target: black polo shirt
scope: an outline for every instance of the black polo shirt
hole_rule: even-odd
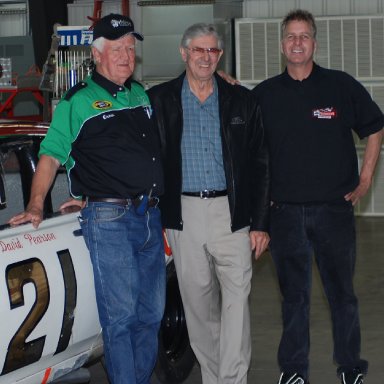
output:
[[[271,158],[271,196],[273,201],[298,203],[336,200],[353,190],[359,183],[358,161],[352,131],[355,131],[361,139],[382,129],[384,122],[383,114],[362,85],[346,73],[322,68],[315,64],[312,72],[308,78],[302,81],[296,81],[289,76],[287,71],[258,85],[253,91],[257,101],[261,107],[264,125]]]

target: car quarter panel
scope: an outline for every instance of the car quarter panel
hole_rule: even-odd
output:
[[[29,224],[14,228],[9,228],[0,232],[0,305],[0,317],[2,324],[0,328],[0,380],[2,384],[19,382],[26,383],[48,382],[63,374],[63,369],[67,371],[72,370],[76,364],[79,368],[93,354],[101,348],[101,331],[98,319],[94,289],[92,267],[87,249],[82,237],[77,212],[44,220],[37,231]],[[33,374],[39,376],[32,379]]]

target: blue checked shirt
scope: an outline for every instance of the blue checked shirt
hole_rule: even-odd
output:
[[[190,90],[187,77],[185,77],[182,89],[183,131],[181,146],[182,158],[183,186],[183,192],[195,192],[205,190],[223,190],[227,188],[223,165],[222,148],[220,129],[218,94],[216,81],[214,79],[214,91],[202,104],[198,99]]]

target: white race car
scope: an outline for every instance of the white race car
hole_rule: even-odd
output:
[[[87,363],[102,356],[102,338],[96,305],[91,262],[82,235],[78,220],[78,212],[64,214],[52,212],[55,198],[60,202],[68,197],[65,172],[61,169],[52,192],[46,201],[45,210],[46,217],[37,230],[29,224],[11,228],[5,223],[0,226],[0,384],[42,384],[56,382],[74,382],[75,373]],[[36,167],[39,144],[48,129],[48,124],[5,121],[0,123],[0,217],[3,224],[14,214],[22,210],[28,201],[32,177]],[[172,257],[166,255],[167,267],[167,300],[165,313],[159,337],[159,353],[155,374],[162,383],[180,383],[189,375],[195,360],[190,345]]]

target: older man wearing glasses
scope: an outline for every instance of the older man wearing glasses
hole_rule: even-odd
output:
[[[263,131],[259,109],[250,99],[248,91],[244,87],[229,85],[214,72],[223,53],[223,43],[214,26],[205,24],[196,24],[186,29],[181,42],[180,52],[187,70],[175,79],[150,89],[149,93],[159,128],[165,173],[165,193],[160,204],[163,222],[174,254],[176,268],[186,316],[191,345],[200,364],[204,384],[231,384],[246,383],[251,353],[250,325],[248,299],[252,273],[252,249],[257,259],[268,246],[269,238],[267,233],[269,192],[268,157],[263,138]]]

